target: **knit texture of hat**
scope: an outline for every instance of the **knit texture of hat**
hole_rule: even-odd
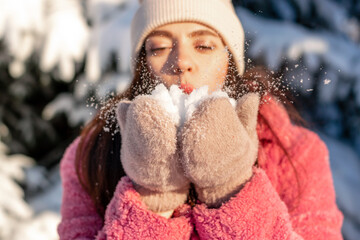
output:
[[[131,26],[132,58],[132,71],[133,73],[136,65],[136,60],[146,37],[157,28],[166,24],[180,22],[193,22],[202,24],[215,30],[222,38],[232,55],[240,75],[244,73],[245,66],[244,55],[244,32],[241,24],[236,14],[233,6],[230,0],[140,0],[140,6],[133,19]]]

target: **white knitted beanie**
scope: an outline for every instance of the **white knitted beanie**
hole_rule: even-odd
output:
[[[132,71],[134,71],[136,64],[136,59],[146,37],[156,28],[166,24],[180,22],[192,22],[204,24],[217,32],[222,38],[232,54],[237,67],[239,74],[243,75],[245,69],[244,52],[244,32],[241,24],[236,14],[233,6],[230,0],[140,0],[140,6],[133,19],[131,26],[132,58]]]

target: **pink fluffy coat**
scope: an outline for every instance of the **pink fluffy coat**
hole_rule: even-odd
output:
[[[268,239],[291,240],[310,239],[329,240],[342,239],[341,228],[343,217],[336,205],[334,188],[329,163],[328,151],[325,145],[316,134],[304,128],[292,125],[285,109],[274,100],[268,99],[267,103],[263,104],[260,109],[260,113],[268,120],[272,130],[279,138],[274,137],[269,128],[259,120],[257,129],[260,143],[258,158],[258,166],[254,168],[254,175],[241,191],[218,209],[209,209],[203,204],[198,204],[192,209],[186,205],[180,206],[175,212],[172,218],[167,219],[147,210],[145,205],[141,202],[139,194],[135,191],[129,178],[123,177],[118,184],[112,200],[106,210],[104,219],[97,214],[93,203],[89,196],[79,183],[75,170],[74,164],[76,150],[79,140],[75,140],[67,149],[61,162],[61,175],[63,183],[63,198],[61,210],[62,220],[57,229],[61,239],[204,239],[253,239],[260,240]],[[280,141],[287,150],[292,162],[289,161],[278,143]]]

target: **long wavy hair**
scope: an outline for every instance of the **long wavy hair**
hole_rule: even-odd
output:
[[[115,110],[118,103],[124,99],[133,100],[136,96],[150,93],[158,83],[148,70],[146,62],[146,54],[144,45],[140,51],[134,74],[133,79],[129,87],[123,94],[113,97],[105,103],[93,120],[84,127],[81,133],[81,138],[77,149],[75,165],[78,178],[83,187],[92,199],[100,216],[104,216],[105,209],[113,196],[116,186],[121,177],[126,176],[120,160],[121,137],[119,127],[116,121]],[[282,101],[286,107],[291,119],[298,122],[301,118],[293,106],[290,102],[289,94],[280,90],[280,81],[263,68],[255,67],[246,71],[244,75],[240,76],[237,71],[234,61],[230,55],[229,60],[229,65],[226,80],[224,85],[224,89],[231,98],[237,99],[249,92],[258,92],[262,96],[270,94],[276,97]],[[296,171],[286,150],[282,145],[278,137],[272,129],[265,117],[260,115],[260,117],[274,135],[294,169],[298,183],[299,188],[299,198],[301,194],[299,181]]]

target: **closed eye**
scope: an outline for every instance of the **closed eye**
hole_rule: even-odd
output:
[[[171,51],[171,47],[161,47],[157,48],[154,48],[150,49],[150,53],[154,56],[161,54],[165,52],[165,50],[169,50],[170,49]]]
[[[201,51],[210,51],[215,49],[215,47],[213,46],[199,45],[201,46],[197,46],[195,47]]]
[[[152,47],[151,52],[159,52],[167,49],[171,49],[168,47],[162,47],[158,48],[153,48]]]

